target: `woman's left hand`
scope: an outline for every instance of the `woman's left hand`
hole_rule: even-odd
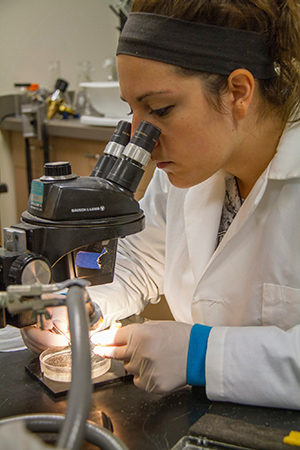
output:
[[[111,329],[97,333],[92,336],[92,342],[99,345],[96,349],[96,353],[107,358],[111,358],[124,361],[124,368],[130,373],[134,375],[134,382],[136,386],[149,392],[160,393],[165,393],[182,386],[186,385],[186,377],[187,359],[190,334],[192,325],[173,321],[151,321],[141,324],[134,324],[126,326],[122,328],[111,327]]]

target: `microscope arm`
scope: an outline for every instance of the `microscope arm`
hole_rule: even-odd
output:
[[[32,311],[33,318],[36,322],[39,315],[40,317],[41,328],[43,325],[43,317],[49,320],[50,316],[46,308],[52,306],[60,306],[66,304],[66,299],[61,296],[57,297],[53,296],[49,298],[40,298],[44,294],[51,294],[76,285],[83,288],[91,283],[82,279],[75,279],[73,280],[67,280],[61,283],[53,284],[44,284],[37,283],[30,285],[9,285],[6,291],[0,292],[0,308],[6,309],[12,315],[17,315],[22,313],[25,311]],[[101,311],[95,308],[95,306],[86,294],[86,310],[93,323],[101,317]]]

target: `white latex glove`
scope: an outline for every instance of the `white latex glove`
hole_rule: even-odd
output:
[[[130,373],[134,375],[134,382],[136,386],[149,392],[160,393],[165,393],[182,386],[186,385],[186,378],[187,358],[190,334],[192,326],[191,324],[169,321],[151,321],[141,324],[132,324],[119,329],[112,327],[108,330],[97,333],[92,336],[92,343],[101,345],[93,350],[103,357],[111,358],[124,361],[124,368]]]
[[[63,347],[68,345],[68,339],[63,336],[50,331],[53,327],[54,323],[60,330],[68,335],[69,326],[67,310],[67,306],[59,306],[57,307],[50,307],[46,309],[50,312],[51,319],[43,321],[44,326],[44,330],[42,330],[36,325],[26,327],[21,329],[21,333],[23,340],[25,344],[29,349],[35,353],[39,354],[47,348],[56,347]]]

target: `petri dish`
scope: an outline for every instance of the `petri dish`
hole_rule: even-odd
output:
[[[64,382],[71,382],[71,376],[72,378],[71,369],[72,361],[71,346],[60,348],[51,348],[47,349],[41,353],[39,358],[41,371],[45,377],[53,381]],[[92,379],[97,378],[106,373],[110,368],[112,360],[104,358],[99,355],[97,355],[91,351]]]

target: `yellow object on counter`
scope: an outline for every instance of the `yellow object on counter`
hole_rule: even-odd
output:
[[[283,442],[283,443],[295,446],[299,446],[300,448],[300,432],[298,431],[291,431],[288,436],[284,437]]]

